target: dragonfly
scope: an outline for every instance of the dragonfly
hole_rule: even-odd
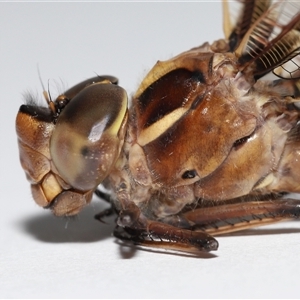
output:
[[[34,96],[29,95],[17,114],[16,127],[21,165],[30,184],[33,198],[38,205],[52,211],[55,216],[74,216],[90,203],[94,194],[109,202],[111,207],[95,216],[100,220],[111,213],[116,213],[116,227],[113,234],[120,240],[151,248],[185,253],[193,255],[219,249],[216,236],[284,220],[297,219],[300,213],[300,201],[288,195],[300,192],[300,67],[299,59],[300,45],[300,6],[299,2],[258,0],[247,1],[237,1],[234,12],[231,3],[223,1],[224,37],[212,43],[206,42],[165,61],[158,61],[142,81],[129,103],[126,91],[118,85],[118,78],[109,75],[97,76],[79,83],[52,100],[49,92],[43,91],[47,106],[39,106]]]

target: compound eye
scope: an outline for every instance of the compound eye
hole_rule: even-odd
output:
[[[113,84],[105,83],[95,83],[85,88],[74,97],[66,106],[59,116],[50,141],[50,152],[53,163],[61,177],[76,190],[85,191],[91,190],[98,186],[106,177],[115,163],[120,153],[124,141],[125,129],[127,117],[127,96],[125,91],[120,87]]]

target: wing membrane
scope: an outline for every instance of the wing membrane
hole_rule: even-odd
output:
[[[281,1],[274,4],[257,19],[245,35],[235,52],[239,58],[240,68],[246,76],[258,78],[278,67],[282,67],[275,71],[275,74],[284,77],[296,78],[299,74],[299,65],[295,57],[299,55],[300,51],[300,3],[294,2],[285,2]],[[292,61],[294,69],[285,65],[288,61]]]
[[[230,50],[234,51],[241,41],[249,29],[269,8],[271,4],[271,0],[256,0],[250,1],[244,0],[238,1],[239,7],[237,7],[237,12],[230,10],[230,6],[226,0],[223,1],[224,26],[223,24],[225,36],[229,41]],[[230,16],[232,16],[237,20],[233,26]]]

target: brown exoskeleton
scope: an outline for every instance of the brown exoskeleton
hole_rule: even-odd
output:
[[[283,198],[286,193],[300,193],[300,68],[297,60],[300,52],[300,6],[297,2],[245,1],[241,2],[241,14],[233,26],[228,11],[228,4],[224,1],[224,19],[225,39],[191,49],[167,61],[157,63],[142,82],[132,100],[132,105],[128,110],[126,92],[117,85],[117,79],[111,76],[99,76],[78,84],[53,101],[47,95],[48,107],[40,107],[31,100],[20,107],[16,122],[21,162],[31,186],[33,197],[40,206],[51,209],[57,216],[73,216],[91,201],[93,193],[108,197],[96,189],[101,183],[112,192],[109,199],[118,215],[115,236],[149,247],[157,247],[194,253],[216,250],[219,244],[213,236],[288,219],[300,217],[300,200]],[[271,71],[277,76],[276,80],[262,78]]]

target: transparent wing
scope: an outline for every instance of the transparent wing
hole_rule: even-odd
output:
[[[280,65],[276,68],[273,71],[273,72],[277,77],[285,79],[300,79],[300,60],[299,49],[295,51],[296,56],[293,57],[293,58],[286,62]]]
[[[250,28],[269,8],[271,4],[271,0],[251,0],[253,1],[242,0],[229,3],[227,0],[223,0],[223,18],[224,22],[223,26],[226,39],[228,39],[231,52],[234,51]]]
[[[293,2],[279,1],[274,3],[256,20],[245,34],[239,45],[234,52],[239,58],[240,68],[246,76],[256,78],[256,79],[275,69],[274,73],[279,77],[288,78],[296,78],[299,74],[299,62],[297,57],[300,53],[300,2]]]

